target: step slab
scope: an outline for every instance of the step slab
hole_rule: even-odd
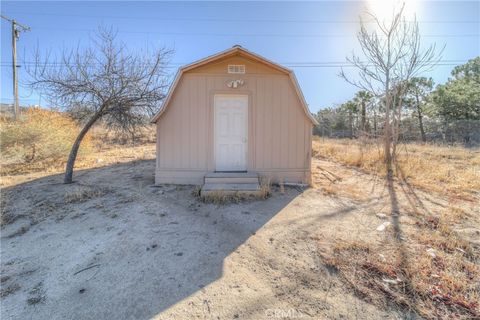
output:
[[[221,193],[224,194],[239,194],[237,193],[246,194],[257,195],[261,193],[260,186],[257,179],[257,183],[208,183],[204,184],[201,191],[201,195],[204,196]]]
[[[258,173],[254,172],[212,172],[205,175],[205,184],[258,184]]]

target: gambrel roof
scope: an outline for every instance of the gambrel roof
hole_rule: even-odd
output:
[[[152,123],[156,123],[157,121],[165,111],[172,97],[174,91],[184,73],[195,68],[217,61],[221,59],[239,55],[264,64],[289,76],[295,90],[307,117],[314,125],[318,124],[316,120],[310,112],[293,70],[271,61],[257,54],[247,50],[240,46],[236,45],[231,48],[179,68],[173,81],[159,111],[154,116],[151,121]]]

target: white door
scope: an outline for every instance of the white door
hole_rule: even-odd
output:
[[[244,95],[215,95],[214,100],[214,116],[215,146],[214,150],[215,156],[215,167],[216,171],[247,171],[247,152],[248,120],[248,96]]]

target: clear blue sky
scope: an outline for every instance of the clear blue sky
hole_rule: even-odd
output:
[[[33,49],[38,45],[40,49],[54,52],[64,47],[71,48],[79,43],[88,45],[89,37],[100,24],[117,28],[119,32],[119,38],[133,48],[143,48],[147,46],[166,46],[175,48],[171,70],[173,74],[178,65],[188,63],[237,44],[277,62],[293,68],[312,112],[316,112],[321,108],[344,102],[352,97],[356,89],[338,77],[338,63],[342,63],[352,50],[359,51],[355,35],[358,28],[358,17],[368,7],[377,9],[378,5],[365,1],[279,2],[135,2],[118,1],[96,2],[91,1],[77,2],[63,1],[49,2],[1,1],[1,13],[31,27],[31,32],[22,33],[18,45],[19,64],[30,62]],[[447,45],[442,57],[446,64],[460,64],[480,54],[480,2],[440,1],[419,2],[410,0],[407,4],[411,12],[415,11],[420,24],[423,43],[428,44],[435,42],[440,46]],[[2,20],[1,27],[1,102],[12,103],[11,43],[10,24]],[[432,76],[437,83],[446,82],[453,65],[443,65],[426,76]],[[38,94],[20,86],[21,105],[38,104]],[[20,71],[21,80],[26,76]]]

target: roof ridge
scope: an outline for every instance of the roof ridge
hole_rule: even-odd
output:
[[[223,58],[234,52],[242,52],[251,58],[260,61],[273,68],[286,73],[289,77],[299,98],[306,115],[313,124],[316,124],[317,122],[310,112],[293,70],[285,67],[247,49],[239,45],[235,45],[228,49],[206,57],[183,66],[179,68],[172,84],[169,89],[166,97],[160,109],[154,116],[150,122],[156,122],[165,110],[170,100],[174,90],[184,72],[188,71],[192,69]]]

